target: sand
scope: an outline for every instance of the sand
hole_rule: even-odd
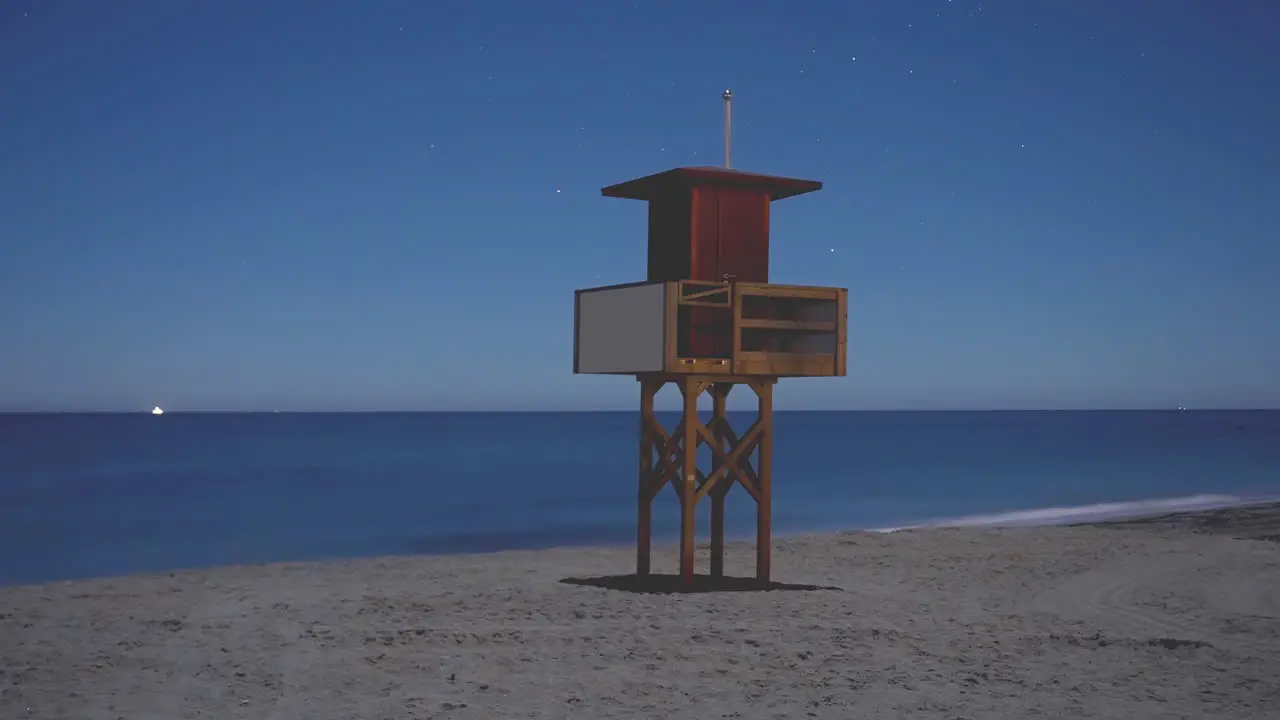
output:
[[[775,542],[776,580],[841,589],[645,594],[562,582],[563,578],[625,573],[633,566],[631,549],[571,549],[458,557],[421,557],[246,567],[0,589],[0,718],[368,718],[1033,718],[1280,718],[1280,543],[1275,542],[1280,509],[1270,507],[1095,526],[1010,529],[933,529],[884,534],[858,532],[786,539]],[[751,575],[751,545],[733,544],[727,549],[730,574]],[[674,572],[674,548],[655,551],[655,571]]]

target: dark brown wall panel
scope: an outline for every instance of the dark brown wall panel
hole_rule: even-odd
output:
[[[690,278],[690,198],[687,191],[682,192],[673,189],[654,198],[649,205],[648,278],[650,282],[686,279]]]

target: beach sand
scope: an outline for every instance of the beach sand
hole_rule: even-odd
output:
[[[1280,718],[1280,508],[1272,506],[1093,526],[1005,529],[926,529],[887,534],[856,532],[776,540],[775,580],[840,589],[650,594],[565,583],[561,579],[627,573],[633,566],[633,549],[579,549],[224,568],[162,575],[0,588],[0,718],[343,718],[973,718]],[[749,543],[728,546],[728,572],[749,577],[754,557]],[[675,572],[675,548],[655,548],[655,571]]]

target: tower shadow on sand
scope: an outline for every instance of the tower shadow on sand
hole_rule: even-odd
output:
[[[680,576],[675,574],[657,574],[641,575],[630,574],[608,576],[563,578],[559,582],[570,585],[583,586],[641,594],[686,594],[728,592],[816,591],[843,591],[839,587],[765,581],[744,577],[718,577],[707,575],[695,575],[693,585],[683,586]]]

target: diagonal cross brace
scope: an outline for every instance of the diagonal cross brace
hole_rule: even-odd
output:
[[[727,455],[716,443],[710,433],[702,423],[698,423],[696,430],[705,440],[721,463],[708,477],[706,482],[697,490],[695,501],[701,500],[709,490],[732,472],[747,491],[758,503],[760,496],[759,489],[744,474],[738,464],[739,460],[753,449],[764,428],[761,420],[757,419],[742,438]]]
[[[650,431],[662,439],[662,446],[659,452],[659,459],[651,477],[647,495],[650,500],[657,495],[669,480],[680,471],[679,460],[682,456],[682,449],[679,444],[683,433],[683,420],[678,424],[673,434],[668,435],[663,428],[654,421],[650,421]]]

